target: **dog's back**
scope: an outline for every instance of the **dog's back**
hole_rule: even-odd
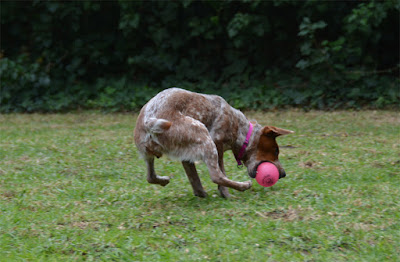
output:
[[[230,113],[232,109],[223,98],[213,95],[205,95],[192,92],[177,88],[171,88],[161,92],[153,98],[142,108],[137,121],[135,131],[135,141],[138,148],[142,155],[150,154],[159,157],[164,153],[182,160],[188,160],[193,161],[203,159],[201,155],[210,139],[210,131],[213,138],[220,139],[224,129],[224,123],[230,124],[225,128],[231,128],[231,121],[223,121]],[[217,122],[220,134],[216,134],[212,132]]]
[[[207,126],[211,125],[212,121],[221,111],[222,107],[228,105],[221,97],[213,95],[206,95],[192,92],[177,88],[171,88],[163,91],[158,94],[153,98],[142,108],[141,113],[143,113],[145,125],[146,125],[150,118],[164,119],[171,121],[183,116],[190,117],[199,121]]]

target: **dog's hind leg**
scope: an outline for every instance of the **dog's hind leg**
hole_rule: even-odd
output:
[[[195,164],[187,161],[182,161],[182,164],[184,168],[188,178],[192,186],[193,190],[195,196],[201,197],[205,197],[208,195],[207,194],[204,190],[203,186],[202,185],[196,169]]]
[[[145,159],[147,167],[147,181],[152,184],[158,184],[162,186],[166,186],[169,182],[170,181],[170,177],[166,176],[160,176],[156,175],[154,167],[154,157],[152,156],[147,156]]]

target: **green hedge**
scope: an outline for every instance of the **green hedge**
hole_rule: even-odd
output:
[[[262,109],[289,106],[320,109],[399,106],[399,25],[398,21],[400,6],[398,1],[245,1],[182,1],[161,1],[65,2],[59,1],[1,2],[1,40],[0,67],[1,79],[0,112],[59,111],[80,108],[101,108],[109,110],[137,110],[157,91],[173,86],[178,86],[196,91],[220,94],[237,108]]]

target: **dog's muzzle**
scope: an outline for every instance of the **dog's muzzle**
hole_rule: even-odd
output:
[[[286,172],[283,170],[279,170],[279,179],[286,177]]]

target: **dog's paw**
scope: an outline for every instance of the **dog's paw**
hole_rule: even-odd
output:
[[[218,189],[220,193],[221,197],[226,198],[230,198],[231,196],[229,192],[227,187],[221,186],[219,184]]]
[[[158,176],[157,179],[158,184],[162,186],[167,186],[165,185],[169,184],[170,180],[170,177],[166,176]]]
[[[208,196],[206,192],[204,191],[196,191],[198,192],[194,192],[194,195],[201,198],[206,198]]]
[[[252,181],[245,181],[247,182],[242,182],[243,186],[241,191],[244,191],[252,187]]]

